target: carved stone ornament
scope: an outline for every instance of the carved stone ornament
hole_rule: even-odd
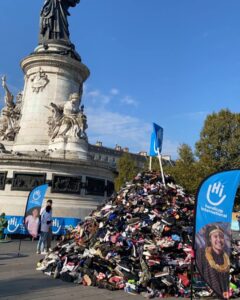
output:
[[[41,174],[35,173],[15,173],[14,171],[12,185],[11,189],[13,190],[26,191],[30,191],[35,187],[44,184],[46,180],[46,175],[45,173]]]
[[[105,180],[103,179],[94,178],[90,177],[86,177],[86,189],[85,194],[88,195],[104,196],[105,190],[106,189],[105,184]]]
[[[55,193],[59,193],[76,194],[80,194],[81,188],[81,177],[66,176],[62,175],[53,175],[52,192]]]
[[[62,105],[57,105],[54,103],[50,103],[51,107],[47,109],[51,110],[52,114],[49,118],[48,122],[49,128],[49,135],[53,141],[57,138],[70,138],[83,139],[87,140],[86,128],[88,128],[86,115],[84,113],[84,105],[79,109],[80,100],[80,96],[78,93],[74,93],[69,96],[69,100]]]
[[[43,90],[49,82],[48,76],[46,74],[40,67],[39,70],[34,76],[33,76],[31,80],[32,82],[32,86],[33,92],[39,93],[39,91],[43,91]]]
[[[19,125],[21,117],[22,99],[22,95],[21,91],[17,96],[16,99],[17,97],[16,103],[14,103],[14,96],[9,90],[6,83],[6,79],[5,75],[2,79],[2,87],[4,88],[5,92],[5,96],[4,98],[5,102],[5,106],[2,108],[0,118],[0,140],[14,141],[16,135],[19,131],[20,127]]]

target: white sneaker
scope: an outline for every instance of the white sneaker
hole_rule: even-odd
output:
[[[40,251],[36,251],[36,254],[40,254]]]
[[[42,253],[41,251],[41,255],[47,255],[49,253],[45,251],[43,251]]]
[[[47,267],[45,266],[39,266],[41,267],[37,267],[36,270],[38,271],[42,271],[46,270]]]

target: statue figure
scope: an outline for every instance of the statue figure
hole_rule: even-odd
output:
[[[78,139],[87,139],[86,131],[87,127],[87,118],[83,111],[83,106],[79,110],[80,100],[81,96],[77,93],[72,93],[69,97],[68,101],[62,105],[56,105],[55,103],[51,103],[51,109],[52,115],[49,119],[48,123],[49,127],[49,135],[53,142],[56,138],[61,137],[66,138],[70,137]]]
[[[81,0],[45,0],[43,7],[40,14],[40,35],[39,44],[44,43],[49,40],[62,40],[66,42],[70,43],[69,39],[69,35],[70,37],[68,26],[69,28],[67,16],[71,16],[68,11],[70,7],[75,7]]]
[[[2,87],[4,88],[5,92],[5,98],[4,96],[5,103],[6,105],[9,109],[14,108],[15,105],[13,101],[14,100],[14,96],[12,94],[9,90],[6,83],[6,76],[3,76],[2,79]]]
[[[19,92],[16,97],[15,109],[14,109],[16,116],[17,120],[20,120],[21,115],[22,103],[22,99],[23,95],[22,92]]]
[[[17,97],[17,102],[15,105],[14,101],[14,97],[7,86],[6,81],[6,76],[2,77],[2,87],[3,87],[5,91],[5,95],[4,99],[5,101],[5,105],[2,109],[1,111],[0,122],[0,136],[2,140],[4,140],[13,141],[20,128],[19,125],[20,120],[21,116],[21,111],[22,95],[20,92]]]
[[[50,103],[52,115],[53,116],[49,117],[48,123],[49,127],[49,135],[52,139],[53,140],[57,137],[59,130],[59,129],[61,125],[63,114],[63,108],[61,105],[57,106],[56,104],[52,103]]]
[[[87,118],[85,114],[84,113],[84,105],[82,105],[80,111],[80,124],[81,136],[83,139],[87,139],[86,130],[88,127],[87,122]]]

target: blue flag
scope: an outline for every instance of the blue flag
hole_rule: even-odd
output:
[[[160,154],[162,150],[163,134],[163,128],[158,125],[154,123],[153,124],[153,131],[151,137],[150,152],[150,156],[157,156],[158,154],[158,148]]]
[[[232,211],[237,190],[240,184],[240,170],[230,170],[217,173],[210,176],[203,181],[199,188],[196,201],[195,224],[194,246],[195,252],[196,265],[201,275],[213,291],[222,299],[229,299],[229,275],[230,265],[231,243],[231,231]]]
[[[42,205],[48,186],[48,184],[44,184],[36,187],[30,192],[28,198],[26,207],[25,214],[24,222],[27,230],[28,230],[29,234],[33,236],[33,237],[37,237],[38,233],[39,221],[40,212]]]

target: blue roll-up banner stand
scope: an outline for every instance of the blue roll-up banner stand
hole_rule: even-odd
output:
[[[240,169],[219,172],[211,175],[202,181],[196,197],[194,238],[193,242],[195,253],[195,261],[197,269],[204,280],[220,299],[229,299],[230,295],[229,286],[230,256],[231,252],[231,234],[232,212],[237,190],[240,184]]]
[[[34,222],[38,225],[39,221],[40,210],[48,187],[48,184],[44,184],[33,188],[30,192],[27,200],[26,205],[24,216],[21,224],[17,224],[19,219],[15,217],[10,219],[9,222],[7,230],[13,233],[15,227],[15,231],[19,230],[19,232],[17,233],[23,234],[23,230],[26,230],[26,226],[25,222],[31,218],[33,222],[35,218],[37,222]],[[33,236],[33,237],[38,235],[37,234],[38,226],[35,226],[35,228],[31,227],[34,230],[30,230],[29,226],[27,224],[27,230],[29,234]],[[18,256],[20,256],[21,243],[22,239],[21,237],[19,243]]]

